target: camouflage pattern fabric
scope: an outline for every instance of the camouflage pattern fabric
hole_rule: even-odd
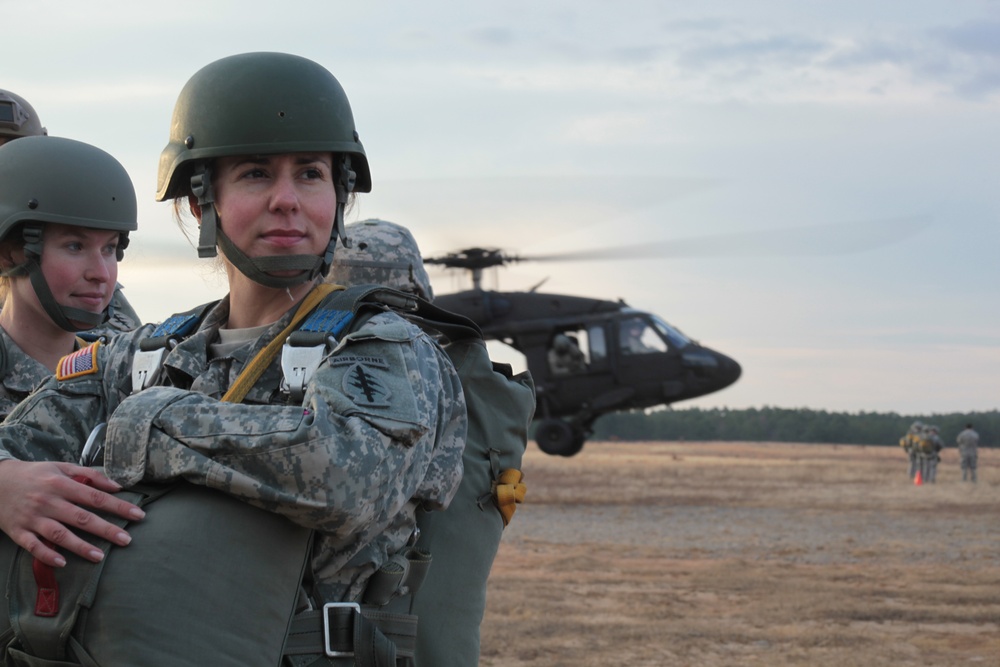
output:
[[[209,347],[228,318],[228,296],[207,315],[199,330],[167,354],[159,385],[131,395],[131,365],[138,344],[154,330],[150,324],[98,346],[96,371],[61,381],[54,377],[18,406],[0,429],[0,458],[76,461],[88,434],[97,423],[107,421],[105,465],[108,476],[127,487],[142,480],[154,482],[180,478],[225,492],[318,531],[312,559],[316,602],[355,600],[360,595],[369,576],[405,545],[413,534],[416,508],[445,508],[455,493],[462,475],[462,454],[468,426],[465,401],[456,371],[439,345],[416,327],[391,312],[379,312],[341,340],[313,376],[300,403],[290,405],[280,390],[280,360],[273,361],[241,404],[222,403],[219,399],[248,362],[290,322],[294,309],[269,328],[263,336],[223,358],[210,358]]]
[[[23,351],[4,330],[0,327],[0,380],[0,421],[6,418],[17,404],[23,400],[36,388],[53,374],[45,366]],[[122,293],[118,291],[115,298],[116,307],[113,317],[105,324],[83,333],[95,337],[109,338],[120,333],[135,330],[141,323]],[[118,309],[118,304],[122,304],[122,308]]]
[[[137,329],[142,323],[140,318],[125,296],[120,286],[115,290],[112,302],[112,315],[107,322],[91,331],[96,333],[110,336],[122,332],[128,332]]]
[[[960,460],[960,468],[962,472],[962,481],[977,481],[978,454],[979,436],[977,432],[969,426],[958,434],[956,441],[959,450]]]
[[[0,353],[2,360],[0,364],[0,420],[6,418],[18,403],[22,401],[37,387],[52,375],[49,369],[22,350],[3,328],[0,329]]]
[[[979,436],[977,432],[970,428],[966,428],[957,435],[956,443],[961,452],[970,451],[975,453],[979,444]]]
[[[401,291],[415,294],[428,301],[433,301],[433,290],[415,239],[407,228],[391,222],[375,219],[371,219],[349,224],[345,227],[346,233],[352,244],[351,248],[338,248],[325,281],[343,285],[368,284],[379,284]]]

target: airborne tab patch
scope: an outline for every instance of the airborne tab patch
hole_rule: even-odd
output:
[[[61,381],[98,372],[97,355],[98,349],[101,343],[97,341],[88,346],[62,358],[57,366],[56,375],[57,380]]]
[[[382,378],[382,374],[369,365],[360,363],[354,363],[345,374],[343,381],[343,390],[356,405],[368,407],[388,407],[391,392]]]

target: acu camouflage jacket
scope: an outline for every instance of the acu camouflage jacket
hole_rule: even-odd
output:
[[[60,380],[54,376],[18,406],[0,429],[0,458],[77,461],[90,431],[101,422],[107,422],[105,466],[109,476],[126,487],[139,481],[165,481],[181,478],[235,495],[253,505],[277,513],[317,531],[312,563],[317,585],[313,593],[318,603],[357,599],[370,575],[406,544],[414,531],[416,507],[446,507],[460,482],[467,425],[466,404],[457,373],[441,347],[419,329],[391,312],[380,312],[343,338],[311,378],[302,401],[292,405],[280,389],[280,357],[273,361],[240,405],[219,400],[247,363],[290,322],[294,309],[256,340],[223,358],[211,358],[209,347],[228,318],[228,297],[211,309],[198,330],[167,354],[158,385],[132,395],[131,365],[140,341],[152,334],[152,324],[97,346],[89,372],[85,353],[77,376]]]

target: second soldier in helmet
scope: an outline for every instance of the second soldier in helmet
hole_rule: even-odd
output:
[[[351,247],[339,249],[327,276],[329,282],[346,285],[368,283],[384,285],[405,292],[412,293],[428,301],[433,301],[433,290],[415,239],[407,228],[391,222],[375,219],[370,219],[347,225],[346,230]]]
[[[110,316],[120,260],[129,241],[129,233],[137,228],[136,196],[130,179],[122,165],[104,151],[84,143],[62,138],[40,136],[23,138],[0,147],[0,275],[3,305],[0,315],[0,415],[4,416],[46,377],[55,371],[58,360],[80,345],[76,332],[104,326]]]

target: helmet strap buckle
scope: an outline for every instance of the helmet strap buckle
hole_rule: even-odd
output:
[[[190,180],[192,194],[196,197],[201,213],[198,253],[200,258],[209,258],[217,256],[216,244],[217,240],[218,217],[214,202],[214,195],[211,184],[211,171],[205,163],[200,163],[195,168]]]
[[[22,237],[24,241],[24,248],[26,252],[32,254],[37,257],[41,258],[43,243],[42,245],[43,230],[41,225],[34,223],[27,223],[22,230]]]

